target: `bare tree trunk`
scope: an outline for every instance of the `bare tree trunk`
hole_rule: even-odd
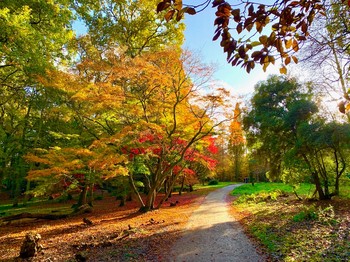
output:
[[[129,182],[132,189],[137,197],[137,199],[139,202],[141,206],[140,210],[141,209],[145,207],[145,205],[138,190],[137,189],[134,182],[133,176],[130,172],[129,178]]]
[[[154,209],[154,205],[156,193],[156,191],[155,187],[151,187],[151,188],[147,196],[145,205],[140,208],[140,212],[147,212]]]
[[[83,187],[82,191],[80,193],[79,198],[77,203],[76,208],[78,208],[86,204],[87,204],[87,196],[88,188],[87,184],[84,184]]]
[[[160,202],[157,207],[157,209],[161,207],[164,202],[169,198],[169,195],[171,195],[174,185],[175,185],[176,177],[175,177],[171,180],[171,184],[168,187],[168,191],[161,201]]]

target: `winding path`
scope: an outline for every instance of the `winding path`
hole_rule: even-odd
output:
[[[254,247],[244,233],[238,221],[231,216],[228,211],[228,205],[225,199],[229,192],[240,184],[222,188],[210,193],[201,205],[191,216],[186,229],[183,235],[174,245],[170,253],[171,261],[189,262],[212,261],[217,261],[228,262],[232,261],[243,262],[255,262],[266,261],[263,257],[259,255]]]

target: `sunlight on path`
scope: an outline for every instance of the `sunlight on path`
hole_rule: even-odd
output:
[[[227,262],[231,261],[248,262],[264,261],[264,258],[259,255],[255,248],[244,234],[240,224],[229,215],[228,208],[225,198],[232,189],[240,185],[232,185],[212,192],[208,195],[200,207],[192,214],[185,232],[181,238],[174,245],[171,252],[170,261],[185,261],[189,262],[206,261],[223,261]]]

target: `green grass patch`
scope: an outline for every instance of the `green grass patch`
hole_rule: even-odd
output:
[[[218,182],[218,184],[216,185],[207,185],[209,184],[205,185],[199,184],[194,185],[194,189],[197,190],[203,189],[214,188],[220,188],[225,187],[236,183],[234,182]]]
[[[290,185],[285,184],[281,183],[276,183],[262,182],[260,183],[255,183],[254,186],[251,184],[245,184],[236,188],[232,191],[232,195],[236,196],[237,195],[242,195],[246,194],[246,195],[262,193],[267,193],[272,192],[278,190],[283,191],[281,192],[293,193],[293,187]],[[300,195],[309,195],[313,193],[315,188],[313,184],[302,183],[296,190],[296,192]]]
[[[241,211],[245,217],[242,220],[246,230],[252,235],[265,251],[269,254],[273,261],[348,261],[350,253],[350,237],[348,233],[349,221],[348,222],[349,211],[346,207],[350,206],[350,200],[345,198],[336,198],[330,201],[299,201],[292,194],[282,197],[278,197],[272,201],[273,195],[282,189],[287,192],[291,192],[286,185],[273,183],[259,183],[255,189],[250,185],[245,185],[237,189],[244,193],[234,201],[235,209]],[[255,199],[255,201],[240,201],[243,199]],[[303,190],[307,189],[311,185],[306,185]],[[258,201],[258,199],[264,199],[264,201]]]
[[[194,185],[194,192],[191,192],[198,195],[205,195],[217,189],[225,187],[236,183],[232,182],[219,182],[219,184],[217,185],[206,185],[198,184]]]
[[[271,226],[264,223],[258,223],[250,228],[251,232],[269,251],[270,252],[275,252],[279,245],[275,244],[279,241],[279,236],[273,232],[273,228]]]
[[[17,207],[13,207],[12,202],[10,205],[9,203],[3,204],[0,205],[0,217],[14,215],[22,213],[43,214],[51,214],[53,213],[59,215],[64,214],[68,214],[72,212],[71,205],[69,204],[63,204],[50,201],[46,200],[38,200],[34,201],[31,201],[24,205],[21,202]]]

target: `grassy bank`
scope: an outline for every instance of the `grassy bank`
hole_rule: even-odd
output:
[[[233,208],[241,214],[242,221],[248,233],[255,238],[262,247],[270,256],[272,261],[347,261],[350,256],[350,237],[348,229],[350,226],[350,200],[347,198],[335,198],[331,201],[303,201],[297,200],[292,187],[283,184],[275,183],[257,183],[254,187],[250,184],[244,185],[234,190],[232,194],[239,196],[234,203]],[[313,193],[313,187],[308,184],[303,184],[297,190],[298,194],[304,198]]]

